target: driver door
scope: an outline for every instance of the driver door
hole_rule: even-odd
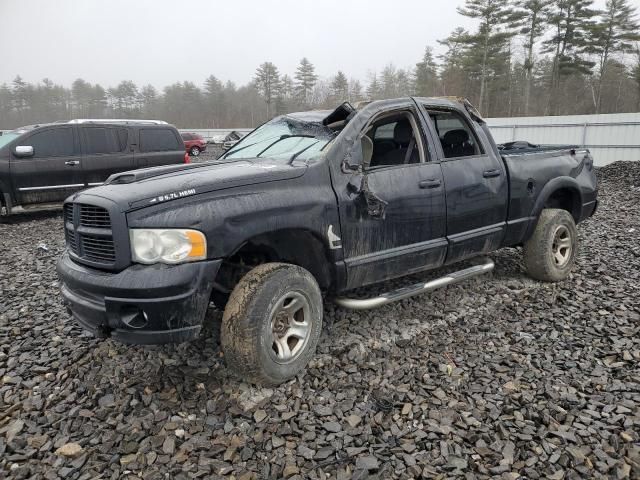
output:
[[[37,130],[32,134],[20,141],[20,145],[33,147],[33,155],[29,157],[19,157],[12,152],[11,161],[11,174],[17,195],[18,204],[24,205],[36,203],[61,202],[71,194],[85,187],[85,180],[82,168],[80,151],[76,128],[70,125],[59,125]]]
[[[363,171],[342,173],[335,183],[340,215],[344,258],[347,269],[347,289],[353,288],[443,265],[447,250],[444,184],[440,164],[431,160],[427,143],[427,134],[413,108],[407,102],[407,107],[379,114],[366,125],[353,145],[352,158],[362,158]]]

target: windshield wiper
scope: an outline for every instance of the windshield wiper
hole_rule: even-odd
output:
[[[318,141],[312,143],[308,146],[304,148],[298,152],[293,154],[288,163],[291,164],[292,164],[295,159],[300,155],[318,143],[319,143],[319,139]]]
[[[256,158],[260,157],[262,154],[281,141],[290,138],[295,138],[299,137],[306,138],[317,138],[313,135],[305,134],[282,134],[277,140],[273,142],[264,149],[257,154]]]

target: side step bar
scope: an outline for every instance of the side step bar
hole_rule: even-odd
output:
[[[341,307],[356,310],[364,310],[376,308],[394,302],[432,291],[439,288],[454,284],[473,277],[488,273],[494,269],[495,264],[491,259],[485,258],[484,263],[470,267],[424,283],[420,283],[387,292],[377,297],[366,299],[358,299],[341,297],[336,299],[335,303]]]

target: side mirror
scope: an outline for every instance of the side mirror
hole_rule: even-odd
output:
[[[14,153],[16,157],[32,157],[34,154],[34,150],[32,146],[16,146]]]

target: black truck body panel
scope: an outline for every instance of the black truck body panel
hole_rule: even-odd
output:
[[[97,263],[71,251],[60,261],[58,269],[71,309],[81,322],[121,333],[133,330],[112,317],[106,325],[102,314],[91,315],[75,305],[74,292],[90,290],[99,305],[111,302],[110,286],[114,276],[129,299],[145,298],[145,302],[129,303],[146,312],[151,302],[148,293],[156,278],[159,285],[170,283],[171,271],[187,271],[180,266],[143,266],[131,262],[129,228],[190,228],[206,233],[208,262],[218,262],[206,272],[194,270],[191,277],[204,296],[220,283],[224,264],[248,246],[263,247],[277,260],[300,264],[311,271],[325,290],[331,294],[452,263],[509,246],[520,245],[530,237],[543,207],[567,208],[578,224],[595,210],[597,191],[590,152],[569,149],[505,153],[498,150],[487,128],[474,112],[459,102],[441,99],[405,98],[370,103],[360,110],[343,109],[332,112],[313,112],[290,115],[297,122],[310,122],[320,127],[326,119],[344,123],[321,154],[307,158],[246,158],[130,172],[112,176],[105,185],[70,196],[65,206],[72,214],[87,205],[106,209],[112,222],[108,235],[115,251],[113,262]],[[400,164],[366,165],[363,135],[374,136],[374,149],[390,141],[375,130],[378,120],[397,117],[411,120],[414,144],[419,144],[420,162],[408,163],[410,150]],[[434,113],[451,114],[461,126],[467,125],[469,139],[459,146],[476,145],[472,154],[451,155],[458,144],[449,145],[446,140],[460,135],[460,129],[450,134],[431,120]],[[74,227],[78,217],[72,215],[66,224],[68,237],[82,234]],[[251,146],[251,134],[243,138],[230,152]],[[159,322],[150,315],[148,324],[137,333],[156,328]],[[197,326],[204,316],[198,303],[198,318],[186,322]],[[149,276],[149,283],[136,281],[141,272]],[[396,119],[393,140],[402,136]],[[72,265],[79,265],[83,275],[79,275]]]

